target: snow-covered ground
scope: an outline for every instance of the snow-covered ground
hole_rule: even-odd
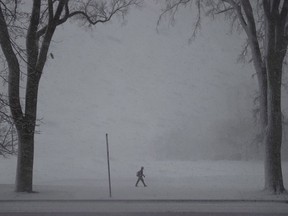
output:
[[[277,196],[264,193],[262,190],[264,184],[263,177],[263,162],[226,161],[152,161],[126,162],[111,160],[111,167],[112,189],[112,199],[182,199],[205,200],[220,200],[218,199],[230,200],[288,200],[288,195]],[[15,175],[11,163],[16,161],[1,159],[0,167],[1,173],[5,173],[0,178],[0,200],[38,199],[109,199],[107,166],[105,161],[100,161],[93,169],[92,166],[80,167],[75,165],[75,169],[63,173],[56,164],[51,163],[41,167],[36,166],[34,178],[35,190],[39,192],[34,194],[17,194],[13,192],[13,184]],[[147,188],[141,186],[135,187],[136,178],[135,173],[142,164],[145,168],[144,172],[146,176],[145,180],[148,186]],[[288,185],[288,162],[283,162],[284,182]]]
[[[14,192],[14,171],[15,160],[9,160],[0,159],[0,212],[128,212],[227,212],[278,213],[283,214],[288,212],[288,204],[283,202],[288,201],[288,194],[279,196],[268,194],[262,191],[263,185],[263,162],[223,161],[146,161],[133,162],[111,161],[112,181],[112,198],[109,198],[107,171],[105,161],[99,161],[92,170],[92,166],[80,167],[76,165],[74,170],[69,169],[65,172],[56,164],[52,162],[35,169],[35,189],[38,193],[27,194]],[[136,172],[140,165],[145,166],[146,182],[149,187],[135,187]],[[287,187],[288,169],[288,163],[284,161],[283,166],[285,183]]]

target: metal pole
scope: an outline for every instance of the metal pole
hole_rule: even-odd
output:
[[[109,186],[109,194],[110,198],[112,197],[111,186],[111,181],[110,170],[110,166],[109,151],[108,139],[108,135],[106,132],[106,141],[107,153],[107,157],[108,171]]]

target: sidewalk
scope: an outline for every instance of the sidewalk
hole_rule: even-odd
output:
[[[87,213],[101,213],[101,215],[110,215],[113,213],[117,213],[120,215],[128,215],[124,213],[136,213],[132,215],[139,215],[138,213],[157,213],[180,213],[174,215],[182,215],[185,213],[189,213],[206,212],[208,216],[212,213],[230,213],[229,216],[232,213],[237,213],[237,215],[244,215],[244,213],[249,213],[246,215],[256,215],[252,213],[268,215],[287,215],[288,211],[288,207],[287,203],[275,202],[231,202],[221,201],[213,202],[203,201],[199,202],[191,201],[166,201],[162,200],[158,201],[139,201],[111,201],[79,200],[70,201],[72,200],[36,201],[29,200],[23,201],[18,201],[9,202],[5,201],[0,201],[0,213],[6,213],[6,215],[11,215],[8,213],[30,213],[42,215],[42,213],[50,213],[52,216],[55,213],[66,215],[72,215],[78,212],[78,215],[87,215]]]

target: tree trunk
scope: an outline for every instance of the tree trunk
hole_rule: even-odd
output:
[[[260,67],[255,66],[255,62],[254,64],[254,67],[257,73],[258,82],[259,90],[259,108],[260,130],[260,138],[261,138],[260,142],[264,145],[265,139],[265,133],[268,122],[268,113],[267,115],[268,109],[268,104],[267,99],[268,101],[267,94],[268,89],[267,78],[267,74],[266,67]],[[259,65],[263,64],[261,63],[263,62],[259,63],[257,64]],[[255,57],[254,60],[255,61],[256,61]],[[259,153],[261,152],[256,152]]]
[[[38,86],[39,88],[40,75],[39,77],[35,71],[33,74],[29,73],[27,78],[26,95],[25,100],[26,98],[25,109],[25,116],[19,125],[16,125],[18,134],[19,141],[18,156],[17,168],[16,181],[16,192],[26,192],[30,193],[33,192],[33,172],[34,150],[34,138],[36,122],[37,110]]]
[[[266,130],[265,149],[265,190],[278,194],[283,193],[285,190],[283,183],[282,169],[281,164],[281,154],[282,132],[282,123],[281,100],[281,85],[282,64],[277,68],[281,68],[272,70],[272,68],[268,69],[267,68],[268,76],[268,122]],[[266,61],[272,61],[269,59]]]
[[[258,83],[260,96],[259,99],[259,106],[260,124],[261,142],[263,142],[265,135],[265,129],[267,125],[267,97],[267,72],[265,63],[263,60],[261,51],[258,38],[257,29],[253,13],[253,9],[250,1],[246,0],[244,1],[240,1],[244,13],[246,18],[246,22],[243,15],[241,9],[236,6],[236,11],[241,24],[247,35],[248,39],[249,46],[251,50],[252,57],[254,66],[257,76]]]
[[[26,128],[19,130],[18,131],[19,144],[18,151],[17,171],[16,178],[16,192],[29,192],[29,193],[33,192],[33,169],[34,147],[34,133],[29,133],[29,132]]]
[[[268,122],[267,109],[268,111],[267,96],[267,72],[265,67],[262,68],[261,77],[259,74],[258,76],[258,81],[260,96],[259,101],[260,117],[260,121],[261,133],[263,133],[263,137],[265,136],[264,133],[266,132],[264,132]],[[258,74],[260,73],[256,73]]]
[[[270,8],[268,2],[264,2],[263,6],[265,13],[265,38],[264,43],[266,68],[267,68],[267,81],[268,86],[267,91],[267,102],[268,106],[267,114],[268,120],[266,129],[265,144],[265,190],[278,194],[285,192],[283,181],[281,162],[282,127],[281,95],[282,77],[283,63],[287,48],[287,43],[284,32],[285,27],[285,23],[279,18],[278,9],[274,7]]]

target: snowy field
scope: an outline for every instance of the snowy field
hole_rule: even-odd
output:
[[[182,199],[205,200],[217,200],[221,199],[228,200],[288,200],[288,195],[277,196],[264,193],[262,190],[264,184],[263,177],[263,162],[224,161],[142,161],[134,163],[115,161],[111,160],[111,167],[112,189],[112,199]],[[35,183],[34,190],[40,193],[30,194],[17,194],[13,192],[13,184],[15,176],[15,169],[14,171],[15,160],[7,159],[9,160],[1,159],[0,168],[1,175],[0,180],[0,200],[38,199],[109,199],[107,167],[105,161],[99,161],[97,166],[93,170],[91,166],[83,167],[77,167],[76,165],[74,170],[68,168],[65,173],[59,165],[52,163],[41,166],[43,167],[36,166],[34,175]],[[138,188],[135,187],[136,178],[135,173],[142,164],[145,168],[144,173],[146,176],[145,180],[148,186],[146,189],[140,183]],[[288,162],[283,163],[284,180],[286,187],[288,183]]]

